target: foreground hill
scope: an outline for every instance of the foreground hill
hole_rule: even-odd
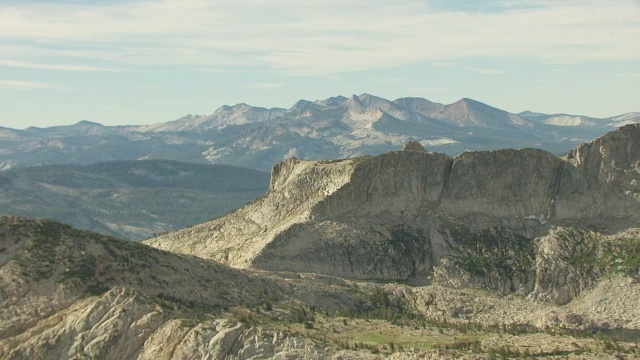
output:
[[[4,359],[96,358],[113,359],[145,358],[152,359],[192,358],[196,354],[206,354],[213,358],[222,358],[230,352],[258,355],[280,352],[295,353],[313,345],[302,342],[298,348],[281,332],[264,333],[243,325],[233,318],[233,312],[223,316],[222,312],[232,307],[254,308],[269,303],[294,306],[299,303],[328,310],[352,307],[357,299],[362,301],[362,295],[344,296],[346,283],[338,287],[318,283],[291,282],[272,276],[232,269],[210,261],[163,252],[137,243],[121,241],[46,220],[35,221],[14,217],[0,217],[0,357]]]
[[[31,220],[15,217],[0,217],[0,359],[64,359],[68,358],[131,359],[257,359],[265,358],[300,359],[449,359],[453,358],[476,359],[538,356],[552,359],[575,355],[585,359],[617,359],[638,356],[640,349],[634,344],[640,332],[640,316],[637,300],[640,295],[640,284],[627,274],[611,271],[607,277],[570,304],[562,307],[511,296],[506,297],[480,289],[456,290],[439,286],[413,287],[397,284],[374,284],[313,275],[233,269],[209,260],[169,253],[137,243],[118,240],[46,220]],[[621,336],[621,340],[609,339],[607,334]],[[594,336],[593,329],[600,329],[605,333]],[[637,238],[638,232],[626,234]]]
[[[121,161],[82,166],[72,165],[58,165],[21,168],[0,172],[0,214],[51,218],[84,229],[91,230],[125,239],[141,239],[201,222],[240,206],[264,194],[268,186],[268,173],[224,165],[205,165],[163,160]]]
[[[640,225],[640,123],[625,126],[591,142],[580,145],[563,158],[535,149],[468,152],[452,158],[444,154],[425,152],[419,144],[410,144],[407,149],[377,156],[337,161],[302,161],[292,158],[274,165],[269,191],[264,198],[222,218],[148,240],[147,244],[166,250],[212,259],[235,267],[282,271],[311,272],[355,279],[377,279],[409,281],[416,284],[434,283],[459,287],[479,286],[498,290],[505,294],[516,293],[566,304],[592,286],[612,267],[636,279],[640,276],[638,237],[624,234]]]
[[[417,141],[430,150],[454,155],[466,150],[481,150],[529,147],[544,149],[554,153],[565,153],[578,144],[602,135],[618,126],[640,121],[640,113],[630,113],[604,119],[562,114],[550,115],[531,112],[515,114],[466,98],[447,105],[419,98],[402,98],[393,101],[367,94],[348,97],[339,96],[315,101],[299,100],[290,109],[273,108],[269,109],[240,104],[233,106],[223,106],[208,116],[188,116],[171,122],[142,126],[124,126],[110,127],[87,121],[68,126],[19,130],[0,128],[0,170],[15,167],[50,164],[86,164],[115,160],[166,159],[204,163],[229,164],[267,171],[276,162],[290,156],[308,159],[330,159],[379,154],[397,149],[406,141]]]

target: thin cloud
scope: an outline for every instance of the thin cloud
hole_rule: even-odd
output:
[[[248,73],[255,72],[258,70],[252,69],[236,69],[214,68],[194,68],[195,71],[202,72],[214,73],[225,74],[231,74]]]
[[[0,80],[0,89],[25,90],[36,90],[47,89],[64,90],[68,90],[69,88],[52,83],[38,82],[27,81],[13,80]]]
[[[52,64],[34,63],[22,61],[0,60],[0,65],[2,66],[15,67],[37,69],[52,70],[70,71],[91,72],[121,72],[125,70],[117,68],[109,67],[102,67],[87,65],[79,65],[57,64]]]
[[[469,70],[476,73],[492,75],[501,75],[505,73],[505,71],[501,69],[491,68],[468,68],[468,70]]]
[[[426,2],[411,0],[387,1],[375,0],[372,7],[370,1],[356,0],[347,2],[335,0],[316,1],[282,0],[266,1],[250,0],[222,0],[214,2],[202,0],[171,0],[149,1],[136,0],[95,5],[73,3],[28,5],[16,1],[10,6],[0,6],[0,47],[27,45],[14,54],[14,61],[39,64],[35,59],[48,59],[53,63],[106,64],[114,68],[143,65],[174,65],[201,68],[235,67],[268,68],[289,74],[310,75],[333,75],[350,71],[388,68],[427,61],[435,66],[474,59],[504,57],[559,64],[598,61],[640,59],[640,47],[636,46],[640,33],[637,1],[627,0],[613,2],[598,0],[559,2],[529,0],[525,6],[497,5],[498,11],[484,12],[432,8]]]
[[[151,83],[147,83],[149,84],[143,84],[139,85],[139,88],[143,89],[152,90],[162,89],[162,86],[161,86],[157,84]]]
[[[436,67],[445,68],[455,67],[460,65],[460,63],[452,62],[433,62],[432,65]]]
[[[378,83],[383,83],[391,85],[396,85],[408,82],[406,78],[380,78],[374,77],[371,81]]]
[[[257,84],[253,84],[247,85],[247,88],[257,89],[264,90],[272,90],[281,88],[285,85],[281,83],[255,83]]]

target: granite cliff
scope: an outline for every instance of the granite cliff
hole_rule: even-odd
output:
[[[542,150],[531,149],[467,152],[455,157],[427,151],[412,143],[403,150],[376,156],[333,161],[304,161],[291,158],[274,165],[268,193],[256,202],[219,219],[149,240],[147,244],[167,250],[216,260],[234,267],[281,271],[310,272],[354,279],[402,280],[418,284],[433,283],[457,287],[478,286],[566,303],[597,282],[617,255],[630,249],[620,248],[609,257],[600,259],[612,239],[627,238],[625,233],[640,226],[640,124],[631,124],[581,145],[562,159]],[[573,258],[576,243],[591,247],[588,267]],[[638,265],[629,264],[628,275],[638,279]],[[573,285],[570,279],[580,278],[580,285]]]

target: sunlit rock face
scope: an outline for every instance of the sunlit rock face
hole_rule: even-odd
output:
[[[150,240],[148,244],[161,248],[217,260],[235,267],[319,273],[357,279],[410,280],[425,282],[436,282],[458,286],[475,285],[524,294],[554,293],[548,297],[564,303],[578,294],[581,290],[562,291],[555,285],[550,287],[543,285],[557,269],[546,269],[544,277],[540,270],[549,256],[550,238],[571,243],[571,237],[555,237],[557,227],[587,229],[607,234],[640,226],[640,126],[636,124],[623,127],[591,142],[581,145],[562,159],[542,150],[531,149],[467,152],[456,157],[424,151],[419,144],[408,143],[403,150],[377,156],[335,161],[303,161],[291,158],[276,164],[273,169],[270,189],[264,198],[220,219]]]

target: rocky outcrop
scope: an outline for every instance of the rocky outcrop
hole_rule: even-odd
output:
[[[597,360],[612,349],[599,347],[590,338],[541,334],[542,329],[554,332],[559,328],[589,331],[594,328],[640,328],[638,265],[628,254],[639,253],[638,231],[626,231],[615,237],[596,238],[586,231],[576,235],[564,229],[557,229],[541,248],[551,264],[567,274],[585,274],[584,259],[596,249],[598,267],[616,272],[569,306],[562,307],[544,302],[533,302],[519,296],[505,296],[481,289],[455,289],[438,285],[418,287],[394,283],[365,283],[318,275],[232,269],[209,260],[165,252],[141,244],[121,241],[46,220],[29,220],[17,217],[0,217],[0,359],[64,359],[68,358],[125,359],[256,359],[271,358],[294,359],[391,359],[458,358],[483,359],[507,345],[516,347],[524,343],[536,354],[582,354],[586,348]],[[413,250],[397,245],[411,243],[406,229],[398,229],[396,250],[408,258]],[[631,342],[620,342],[616,353],[637,353]],[[452,335],[460,337],[463,350],[448,347]],[[566,250],[579,243],[584,245],[576,257]],[[507,330],[522,333],[520,337],[506,334]],[[419,252],[425,244],[417,243],[413,249]],[[553,294],[546,288],[539,288],[540,293]],[[415,234],[414,240],[427,238],[422,234]],[[493,344],[498,339],[506,339],[502,345]]]
[[[239,307],[245,309],[272,304],[282,309],[282,323],[287,322],[288,309],[298,304],[332,312],[362,304],[365,298],[363,293],[352,293],[352,285],[340,279],[328,279],[315,276],[284,278],[280,276],[232,269],[214,262],[193,257],[168,253],[137,243],[110,238],[47,220],[30,220],[18,217],[0,217],[0,359],[98,358],[103,359],[165,359],[188,358],[239,359],[279,357],[288,358],[324,358],[340,350],[288,332],[252,325],[245,319],[234,317],[228,308]]]
[[[422,145],[419,142],[415,141],[408,141],[410,142],[406,142],[401,150],[404,151],[411,151],[426,152],[426,151]]]
[[[417,151],[399,151],[372,157],[330,162],[317,162],[289,159],[274,165],[270,190],[264,198],[223,218],[150,240],[148,244],[164,249],[214,259],[236,267],[319,273],[358,279],[410,280],[424,282],[434,281],[455,286],[477,285],[509,292],[549,294],[548,298],[563,303],[573,298],[592,281],[562,291],[561,283],[571,282],[571,276],[557,281],[540,271],[552,246],[543,237],[553,235],[554,226],[596,229],[600,233],[613,233],[622,229],[640,226],[640,124],[623,127],[592,142],[580,146],[565,158],[559,158],[545,151],[530,149],[464,153],[454,158],[442,154]]]
[[[326,358],[338,352],[337,348],[329,347],[307,338],[286,333],[282,331],[253,326],[232,319],[210,317],[197,320],[190,318],[175,318],[175,312],[161,306],[154,300],[138,292],[124,289],[114,289],[102,295],[81,300],[41,321],[21,334],[0,340],[0,355],[4,359],[88,358],[95,359],[192,359],[196,358],[221,359],[295,358],[300,359]],[[354,354],[346,358],[360,358]]]
[[[558,216],[563,217],[611,217],[636,222],[640,221],[640,151],[639,124],[632,124],[623,127],[591,142],[580,145],[564,158],[573,166],[563,179],[563,186],[576,191],[564,193],[557,206]]]

